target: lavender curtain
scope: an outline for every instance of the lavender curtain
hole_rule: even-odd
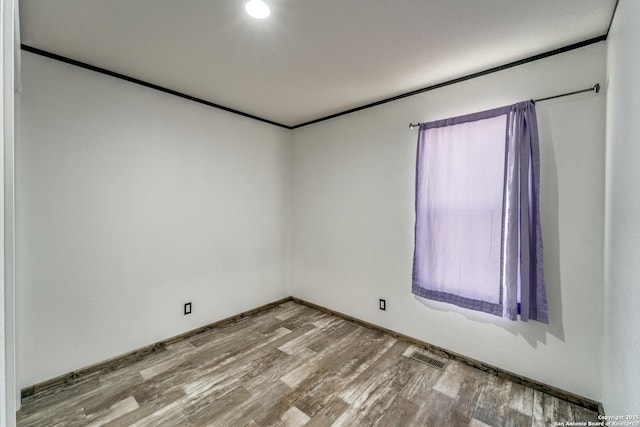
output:
[[[548,323],[546,296],[543,275],[542,246],[539,210],[539,148],[535,107],[530,101],[487,111],[424,124],[420,126],[417,157],[415,242],[412,292],[419,296],[497,315],[516,320],[518,313],[523,321],[531,319]]]

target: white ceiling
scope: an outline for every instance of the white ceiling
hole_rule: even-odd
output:
[[[22,43],[290,126],[305,122],[379,100],[606,34],[616,0],[264,0],[271,6],[271,17],[258,21],[245,14],[243,0],[20,0]]]

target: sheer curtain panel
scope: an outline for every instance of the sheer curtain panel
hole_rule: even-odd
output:
[[[539,149],[535,105],[529,101],[483,112],[422,124],[419,131],[416,176],[416,217],[412,292],[419,296],[497,315],[516,321],[518,313],[523,321],[531,319],[548,323],[546,296],[543,275],[542,245],[539,209]]]

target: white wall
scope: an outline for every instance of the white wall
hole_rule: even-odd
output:
[[[542,151],[542,214],[550,324],[514,322],[436,302],[423,305],[411,293],[414,210],[414,175],[417,132],[408,131],[408,122],[429,121],[483,110],[520,101],[588,87],[605,79],[605,45],[600,43],[518,67],[295,130],[293,146],[294,223],[292,281],[296,296],[540,381],[595,399],[601,399],[601,368],[603,256],[605,96],[585,94],[537,104]],[[387,298],[387,312],[378,311],[378,298]]]
[[[16,388],[15,351],[15,297],[14,274],[14,128],[14,93],[15,75],[14,65],[19,62],[19,56],[16,56],[16,48],[19,37],[16,30],[18,4],[12,0],[7,0],[0,3],[0,57],[2,61],[0,68],[0,223],[0,283],[0,427],[14,426],[18,394]]]
[[[608,85],[607,108],[607,145],[605,263],[605,332],[603,386],[603,401],[608,414],[640,414],[640,336],[637,329],[640,324],[640,266],[638,259],[640,248],[640,146],[637,127],[640,104],[640,54],[637,47],[640,36],[640,2],[633,0],[620,0],[607,44],[607,77]]]
[[[25,53],[22,65],[23,78],[19,112],[20,137],[17,152],[17,247],[19,387],[28,386],[287,296],[288,264],[286,255],[290,217],[291,132],[62,63]],[[193,315],[182,316],[183,302],[193,302]]]

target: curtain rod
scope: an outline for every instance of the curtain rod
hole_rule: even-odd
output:
[[[600,89],[599,83],[596,83],[595,85],[589,88],[584,89],[570,92],[556,95],[532,100],[534,103],[553,99],[582,93],[589,92],[599,93]],[[420,126],[423,123],[419,123],[414,124],[410,123],[409,125],[409,129],[412,130]]]

